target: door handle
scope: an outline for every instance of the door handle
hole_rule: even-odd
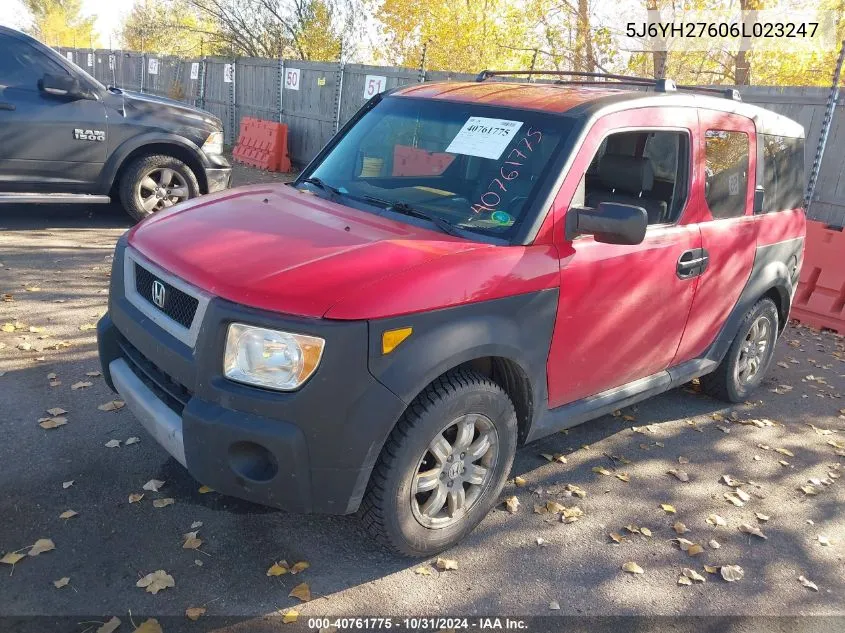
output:
[[[701,275],[707,268],[709,261],[709,254],[705,249],[701,248],[687,250],[683,252],[677,261],[676,272],[677,276],[681,279],[686,279],[695,277]]]
[[[0,110],[14,111],[16,108],[15,104],[10,103],[0,102]]]

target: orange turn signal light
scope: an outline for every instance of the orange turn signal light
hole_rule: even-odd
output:
[[[391,352],[400,344],[411,335],[413,331],[413,327],[406,327],[387,331],[384,332],[382,338],[382,352],[384,356]]]

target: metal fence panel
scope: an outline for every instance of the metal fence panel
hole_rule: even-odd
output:
[[[383,91],[418,82],[418,71],[410,68],[395,68],[365,65],[361,64],[345,64],[343,75],[343,82],[340,106],[339,124],[342,125],[352,117],[376,92],[379,87]],[[383,84],[376,83],[371,86],[367,85],[366,80],[368,76],[385,78]]]
[[[337,118],[336,109],[336,94],[341,80],[338,63],[312,62],[298,60],[283,60],[283,85],[281,93],[281,122],[287,124],[289,129],[289,152],[292,162],[302,165],[310,161],[328,141],[333,135]],[[299,70],[297,87],[292,86],[295,70]]]

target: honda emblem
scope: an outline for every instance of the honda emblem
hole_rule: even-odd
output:
[[[163,310],[166,296],[166,289],[163,283],[157,280],[154,280],[152,286],[151,293],[151,297],[154,304]]]

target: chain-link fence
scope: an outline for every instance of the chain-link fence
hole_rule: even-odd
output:
[[[208,57],[200,59],[187,59],[134,52],[59,48],[59,52],[103,82],[124,89],[155,94],[199,106],[220,118],[223,123],[226,143],[232,145],[236,142],[241,118],[246,116],[283,122],[289,127],[289,152],[293,162],[300,166],[311,160],[339,128],[374,94],[399,86],[423,81],[472,80],[476,75],[419,69],[278,59]],[[775,87],[739,86],[743,99],[794,119],[803,124],[807,133],[806,166],[811,169],[824,118],[825,105],[831,89],[812,87]],[[813,219],[845,226],[845,181],[841,158],[845,153],[845,97],[840,97],[830,125],[825,159],[819,168],[810,214]]]

